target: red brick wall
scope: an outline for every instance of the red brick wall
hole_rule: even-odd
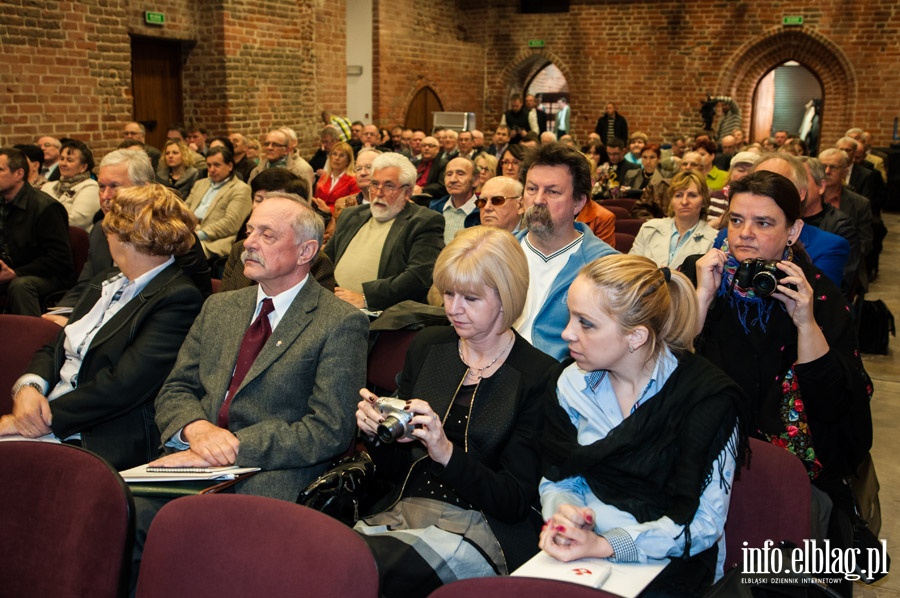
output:
[[[132,118],[130,34],[184,41],[184,72],[185,120],[200,122],[217,134],[237,131],[257,137],[272,127],[287,125],[296,129],[305,152],[313,152],[321,122],[317,113],[326,106],[340,114],[345,108],[345,3],[341,0],[300,0],[290,3],[272,0],[222,0],[213,4],[191,0],[156,0],[152,8],[167,15],[164,28],[145,25],[143,9],[125,0],[90,0],[86,2],[58,2],[56,10],[37,6],[29,0],[7,0],[0,16],[0,38],[3,44],[3,59],[0,63],[3,111],[0,115],[0,145],[33,141],[40,134],[77,137],[88,142],[99,156],[114,148],[121,139],[121,126]]]
[[[575,134],[583,139],[594,126],[607,100],[617,101],[632,130],[648,131],[656,139],[687,131],[702,123],[696,111],[706,92],[732,94],[742,108],[745,127],[749,126],[752,94],[757,82],[767,71],[792,57],[814,71],[824,84],[823,142],[830,143],[851,126],[860,126],[872,131],[876,145],[889,143],[894,117],[900,115],[896,92],[900,83],[900,3],[884,0],[859,3],[813,0],[743,2],[731,0],[689,2],[647,1],[623,2],[572,0],[569,14],[517,15],[518,0],[457,0],[460,9],[468,14],[469,37],[486,42],[486,72],[498,74],[489,79],[485,94],[485,107],[489,120],[498,121],[510,89],[522,84],[522,61],[551,59],[567,75]],[[805,24],[799,28],[782,28],[781,19],[788,15],[803,15]],[[544,49],[528,49],[528,39],[544,39]]]
[[[591,130],[607,99],[617,101],[634,130],[646,130],[656,139],[688,130],[701,122],[696,112],[706,92],[733,94],[743,109],[745,126],[749,124],[752,94],[759,77],[785,60],[796,59],[815,72],[826,90],[822,140],[828,143],[853,124],[872,130],[876,145],[888,143],[894,116],[900,114],[896,91],[900,86],[900,3],[886,0],[852,3],[829,0],[701,0],[696,2],[572,0],[569,14],[519,15],[518,0],[376,1],[373,13],[375,85],[373,91],[373,119],[382,125],[402,121],[411,98],[425,85],[432,87],[449,111],[475,111],[480,129],[495,126],[509,93],[549,60],[558,66],[568,81],[575,133],[582,138]],[[3,59],[0,63],[0,145],[30,141],[42,133],[86,139],[100,156],[119,142],[121,125],[131,118],[130,34],[184,40],[185,118],[202,122],[219,134],[232,130],[258,136],[272,126],[287,124],[298,131],[304,151],[312,152],[320,125],[318,113],[325,106],[339,114],[346,109],[345,60],[345,2],[341,0],[217,0],[157,0],[152,7],[166,14],[165,28],[153,28],[143,23],[143,8],[123,0],[62,1],[44,4],[25,0],[5,0],[0,20]],[[783,29],[781,17],[800,14],[806,19],[803,28]],[[528,49],[528,39],[544,39],[544,49]]]
[[[439,97],[445,111],[460,112],[476,112],[477,125],[483,129],[482,108],[485,83],[484,52],[480,39],[471,36],[468,30],[468,16],[456,11],[453,2],[423,2],[419,0],[375,0],[373,69],[375,74],[373,97],[373,120],[382,125],[403,124],[409,102],[423,86],[430,86]]]

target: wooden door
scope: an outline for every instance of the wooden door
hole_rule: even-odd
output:
[[[134,119],[147,127],[146,143],[161,149],[166,139],[166,134],[170,125],[183,122],[184,117],[182,83],[182,42],[152,38],[132,37],[131,43],[132,57],[132,91],[134,107]]]
[[[431,88],[426,86],[419,90],[411,101],[407,110],[405,122],[406,128],[414,129],[420,129],[430,134],[432,129],[433,120],[432,113],[443,111],[443,107],[439,98]]]

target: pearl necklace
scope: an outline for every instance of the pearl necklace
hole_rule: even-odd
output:
[[[476,377],[476,381],[480,381],[483,377],[483,372],[493,366],[506,352],[510,347],[516,335],[512,335],[512,337],[505,347],[497,355],[490,363],[485,366],[480,368],[476,368],[468,364],[463,356],[462,345],[462,338],[458,343],[458,354],[460,359],[467,368],[467,375],[474,373]]]

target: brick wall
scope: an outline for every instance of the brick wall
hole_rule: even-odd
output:
[[[757,82],[769,70],[788,59],[796,59],[812,70],[824,84],[823,141],[830,143],[852,125],[871,129],[876,145],[889,143],[894,117],[900,115],[900,106],[895,91],[900,83],[900,71],[896,67],[900,53],[900,4],[886,0],[849,4],[832,0],[759,1],[719,0],[702,2],[571,0],[569,14],[517,15],[518,0],[456,0],[467,14],[470,37],[486,42],[486,72],[498,74],[487,81],[484,109],[490,121],[498,121],[510,91],[523,83],[530,63],[554,62],[568,79],[575,134],[583,139],[595,124],[607,100],[617,101],[632,130],[646,130],[656,139],[687,131],[702,123],[696,111],[706,92],[732,94],[743,110],[745,127],[749,126],[753,91]],[[805,24],[799,28],[782,28],[782,16],[803,15]],[[544,49],[528,49],[528,39],[544,39]]]
[[[738,100],[748,126],[753,90],[760,77],[785,60],[796,59],[817,74],[824,87],[823,141],[835,139],[852,124],[872,130],[876,145],[889,142],[893,119],[900,111],[895,91],[900,87],[900,3],[886,0],[852,3],[829,0],[702,0],[698,2],[573,0],[568,14],[519,15],[518,0],[456,0],[452,2],[376,1],[373,9],[374,49],[373,117],[380,125],[403,121],[411,97],[426,84],[434,89],[448,111],[475,111],[481,129],[495,126],[510,94],[549,61],[556,65],[568,81],[575,134],[582,138],[591,130],[607,99],[617,101],[634,130],[646,130],[657,140],[699,125],[698,104],[706,92],[731,94]],[[217,133],[233,130],[258,136],[274,125],[288,124],[298,131],[304,151],[312,152],[320,124],[317,114],[325,106],[338,113],[346,110],[345,52],[344,0],[156,0],[153,8],[166,14],[165,28],[153,28],[143,23],[143,8],[122,0],[55,1],[5,0],[0,16],[3,59],[0,63],[0,145],[26,142],[42,133],[83,138],[101,155],[119,143],[121,124],[131,118],[130,34],[184,41],[185,118],[204,123]],[[806,19],[802,28],[782,28],[781,17],[800,14]],[[545,48],[528,49],[528,39],[544,39]]]
[[[123,0],[90,0],[86,2],[55,2],[40,6],[30,0],[6,0],[0,15],[0,32],[4,60],[0,61],[3,112],[0,116],[0,145],[33,141],[38,135],[73,136],[87,141],[99,156],[114,148],[121,139],[121,126],[132,117],[130,35],[184,41],[183,69],[185,121],[203,123],[216,134],[238,131],[258,137],[270,128],[287,124],[297,131],[302,148],[311,153],[317,142],[321,122],[317,113],[325,106],[339,113],[346,109],[344,0],[299,0],[290,3],[272,0],[218,0],[212,3],[193,0],[156,0],[152,8],[167,15],[164,28],[145,25],[143,9]]]

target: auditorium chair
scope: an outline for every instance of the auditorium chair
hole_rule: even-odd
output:
[[[805,468],[799,459],[784,449],[758,439],[749,439],[751,454],[749,467],[743,467],[734,481],[725,531],[726,551],[725,571],[742,562],[742,551],[744,541],[749,548],[762,548],[766,540],[772,540],[776,547],[783,539],[802,547],[804,539],[810,538],[810,513],[811,485]]]
[[[627,254],[630,250],[635,240],[635,236],[627,233],[615,232],[615,249],[623,254]]]
[[[29,364],[34,353],[40,348],[55,341],[61,329],[56,323],[38,317],[4,314],[0,314],[0,344],[0,415],[11,413],[12,409],[11,389],[16,380],[22,375]]]
[[[630,218],[626,219],[617,219],[615,222],[615,232],[620,233],[624,233],[632,235],[636,237],[641,227],[645,221],[640,219],[633,219]]]
[[[349,596],[356,598],[375,598],[378,594],[378,576],[373,556],[364,541],[348,527],[320,512],[284,501],[251,495],[213,494],[183,497],[166,504],[155,517],[150,527],[143,555],[136,595],[140,598],[170,598],[174,596],[190,596],[194,598],[218,598],[222,596],[300,597]]]
[[[109,464],[99,457],[85,450],[64,444],[29,441],[5,441],[0,443],[0,573],[0,595],[21,598],[44,598],[52,596],[89,596],[93,598],[112,598],[122,595],[127,577],[125,568],[126,558],[130,560],[133,508],[130,491]]]

